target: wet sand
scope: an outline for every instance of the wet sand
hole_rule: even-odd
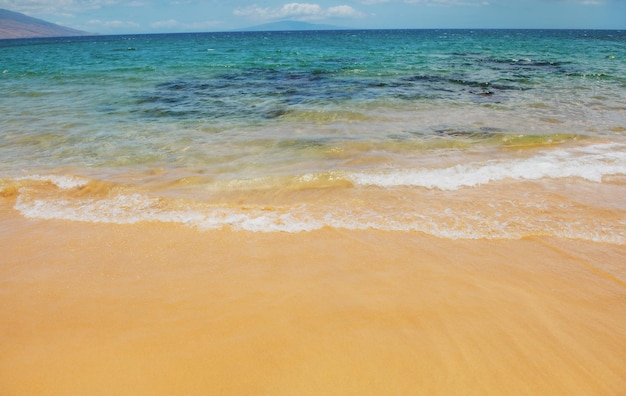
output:
[[[0,393],[4,395],[113,394],[122,395],[221,394],[312,394],[475,394],[616,395],[626,393],[626,246],[539,237],[516,240],[445,240],[414,232],[354,231],[327,229],[293,234],[195,230],[189,227],[160,223],[109,225],[51,220],[26,220],[8,205],[0,206]]]

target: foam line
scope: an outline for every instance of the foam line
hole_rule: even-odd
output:
[[[556,178],[577,177],[595,182],[601,182],[604,176],[626,174],[626,145],[614,144],[604,144],[587,147],[543,153],[526,159],[510,160],[491,160],[466,164],[461,164],[446,168],[403,170],[397,170],[382,172],[359,172],[345,175],[354,184],[385,187],[402,186],[417,186],[431,189],[448,190],[456,190],[463,187],[473,187],[506,179],[529,180],[537,180],[545,178]]]

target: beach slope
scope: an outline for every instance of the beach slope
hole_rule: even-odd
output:
[[[39,394],[389,394],[570,394],[623,394],[626,390],[626,279],[624,246],[539,237],[516,240],[446,240],[414,232],[354,231],[325,228],[319,231],[296,233],[257,233],[225,230],[201,231],[184,226],[159,223],[120,225],[25,219],[7,204],[1,209],[0,248],[0,387],[6,395]]]

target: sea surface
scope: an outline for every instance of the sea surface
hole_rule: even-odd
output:
[[[623,245],[626,241],[626,31],[540,30],[393,30],[385,31],[250,32],[0,40],[0,196],[27,218],[122,224],[141,222],[178,223],[201,230],[226,229],[260,232],[305,232],[325,228],[419,232],[451,239],[518,239],[531,236],[546,236]]]

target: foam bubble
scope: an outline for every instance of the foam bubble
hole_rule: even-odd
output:
[[[526,159],[508,160],[491,160],[466,164],[460,164],[447,168],[431,169],[397,170],[382,172],[358,172],[345,175],[348,179],[357,184],[386,187],[401,186],[417,186],[431,189],[450,190],[456,190],[463,187],[472,187],[506,179],[529,180],[537,180],[545,178],[557,178],[576,177],[595,182],[601,182],[604,176],[626,174],[626,145],[618,144],[603,144],[588,147],[546,152]]]
[[[488,212],[483,209],[452,207],[441,210],[432,208],[420,211],[386,212],[380,208],[353,207],[348,204],[339,206],[314,206],[300,205],[273,208],[183,204],[179,203],[169,204],[161,199],[138,194],[127,194],[98,200],[30,199],[20,195],[14,207],[27,218],[56,219],[96,223],[130,224],[140,222],[158,222],[182,224],[204,230],[229,228],[235,230],[258,232],[307,232],[327,227],[354,230],[365,230],[370,229],[386,231],[421,232],[445,239],[519,239],[527,236],[548,235],[566,238],[618,244],[624,244],[626,240],[625,219],[588,218],[583,221],[570,221],[562,215],[577,209],[544,204],[533,207],[521,202],[498,202],[487,206],[498,206],[496,211]]]
[[[176,209],[169,207],[160,199],[138,194],[128,194],[97,200],[89,199],[80,201],[59,199],[28,199],[20,195],[16,201],[15,208],[26,217],[46,220],[57,219],[84,222],[100,223],[129,224],[152,221],[183,224],[205,230],[229,227],[233,229],[257,232],[293,232],[310,231],[324,227],[323,223],[302,215],[307,209],[296,207],[291,209],[279,210],[249,209],[207,206],[202,210],[191,207]]]
[[[49,219],[61,219],[75,221],[128,224],[151,219],[154,215],[150,201],[138,194],[131,195],[119,195],[109,199],[97,200],[84,200],[79,202],[62,199],[37,199],[29,200],[20,195],[16,201],[15,208],[28,218]]]

